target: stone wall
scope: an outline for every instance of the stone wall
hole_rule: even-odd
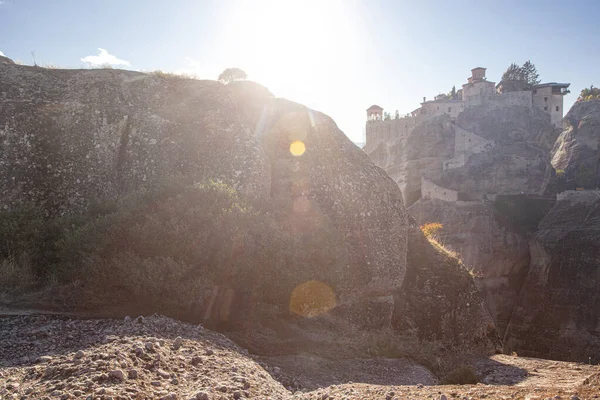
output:
[[[450,189],[444,188],[428,180],[424,176],[421,179],[421,188],[422,198],[427,199],[438,199],[446,201],[455,202],[458,200],[458,192]]]
[[[406,138],[419,122],[418,118],[410,116],[397,119],[393,119],[376,121],[368,121],[366,124],[366,144],[365,151],[368,153],[376,148],[379,144],[384,143],[384,144],[396,142],[397,141]]]
[[[455,156],[462,154],[468,155],[482,152],[489,149],[493,144],[493,140],[489,140],[477,135],[476,134],[461,128],[453,124],[455,133]]]
[[[452,118],[456,118],[465,108],[465,102],[458,100],[439,100],[435,101],[431,101],[424,103],[420,110],[421,115],[426,118],[432,118],[438,116],[444,115],[444,114],[448,115]]]
[[[500,94],[495,94],[488,96],[485,100],[486,104],[488,104],[492,107],[502,107],[515,106],[532,107],[532,91],[517,91],[515,92],[511,92]]]

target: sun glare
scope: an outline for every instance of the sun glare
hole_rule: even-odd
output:
[[[271,86],[293,85],[299,88],[307,84],[326,81],[344,61],[340,54],[350,51],[349,44],[353,39],[351,8],[353,1],[331,0],[324,1],[308,0],[264,0],[260,1],[241,1],[234,7],[227,42],[238,48],[241,61],[253,79]]]

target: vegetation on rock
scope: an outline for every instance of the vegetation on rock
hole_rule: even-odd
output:
[[[597,88],[592,85],[591,84],[590,88],[585,88],[581,91],[579,96],[577,100],[578,102],[596,100],[600,100],[600,88]]]
[[[219,75],[218,80],[226,84],[234,81],[247,79],[247,76],[246,72],[239,68],[227,68]]]

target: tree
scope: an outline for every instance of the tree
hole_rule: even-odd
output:
[[[384,120],[390,120],[391,118],[391,116],[389,112],[384,112]]]
[[[247,75],[242,69],[236,68],[227,68],[219,75],[218,80],[226,84],[237,80],[243,80],[247,79]]]
[[[502,76],[502,92],[508,92],[530,90],[536,85],[540,83],[539,76],[535,65],[528,60],[521,66],[515,63],[511,64]]]
[[[458,99],[457,98],[457,95],[455,86],[453,86],[449,94],[449,97],[454,100]]]
[[[534,64],[529,61],[531,60],[527,60],[523,65],[521,68],[522,70],[523,76],[528,85],[533,86],[534,86],[540,83],[539,75],[536,68]]]

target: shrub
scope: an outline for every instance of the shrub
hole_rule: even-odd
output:
[[[441,231],[443,229],[443,225],[441,223],[435,222],[431,222],[433,223],[428,223],[420,226],[420,228],[423,233],[427,238],[431,238],[436,236],[440,230]]]
[[[31,262],[25,254],[17,258],[15,257],[0,259],[0,293],[20,294],[28,292],[37,285],[37,279],[33,270]]]
[[[591,84],[590,88],[585,88],[581,91],[579,96],[577,100],[579,102],[595,100],[600,99],[600,88],[596,88],[592,85]]]
[[[150,74],[164,79],[171,79],[180,80],[195,79],[195,76],[188,74],[180,74],[168,72],[165,72],[161,70],[155,70],[157,71],[150,72]]]
[[[340,274],[348,273],[345,247],[332,222],[323,216],[303,218],[302,223],[306,229],[290,223],[289,214],[284,211],[280,215],[268,207],[256,208],[240,198],[234,189],[220,182],[208,182],[187,187],[176,184],[151,191],[137,192],[120,201],[114,212],[92,218],[68,232],[58,244],[64,282],[80,282],[79,291],[74,289],[71,301],[79,303],[93,299],[97,305],[126,302],[153,307],[168,315],[198,299],[209,285],[218,285],[250,293],[258,300],[287,307],[293,290],[301,283],[316,279],[329,285]]]
[[[443,385],[452,385],[459,384],[457,385],[470,384],[476,384],[480,381],[480,377],[476,374],[471,366],[465,365],[461,365],[454,369],[445,376],[440,382]]]

